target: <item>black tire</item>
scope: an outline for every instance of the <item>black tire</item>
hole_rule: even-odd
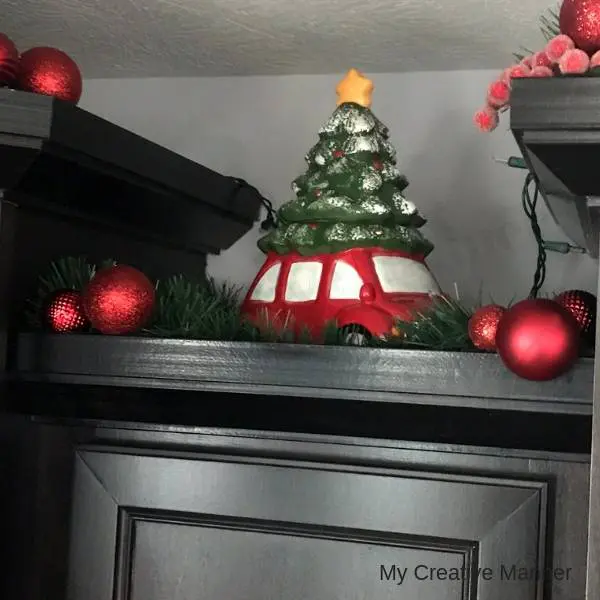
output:
[[[343,326],[339,331],[339,338],[344,345],[357,346],[367,346],[372,337],[371,333],[362,326],[354,324]]]

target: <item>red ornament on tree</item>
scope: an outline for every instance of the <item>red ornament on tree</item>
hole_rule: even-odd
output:
[[[0,33],[0,87],[4,86],[8,86],[13,83],[17,76],[19,60],[19,53],[14,43],[4,34]]]
[[[383,163],[379,160],[374,160],[373,162],[373,166],[376,170],[381,171],[383,168]]]
[[[506,311],[504,307],[497,305],[489,305],[480,308],[473,314],[468,323],[468,331],[470,339],[476,348],[487,351],[496,351],[496,335],[499,322]]]
[[[154,307],[155,293],[155,287],[144,274],[135,268],[125,265],[117,265],[99,270],[87,286],[83,293],[83,304],[84,310],[93,327],[104,334],[116,335],[132,333],[141,329],[151,316]]]
[[[73,332],[82,330],[89,326],[89,322],[86,318],[83,310],[81,293],[74,290],[59,290],[50,295],[45,305],[43,317],[45,323],[53,332],[62,333]]]
[[[529,299],[520,302],[508,309],[500,321],[496,336],[497,351],[507,368],[524,379],[540,381],[553,379],[570,369],[578,357],[579,343],[579,329],[575,318],[566,310],[556,302],[546,299]]]
[[[65,101],[77,104],[82,94],[82,77],[78,65],[64,52],[55,48],[45,47],[37,47],[26,51],[21,56],[18,69],[17,86],[24,91],[55,97]]]
[[[559,17],[560,33],[566,35],[573,40],[575,46],[591,55],[595,52],[600,49],[600,0],[564,0],[561,7]]]
[[[592,294],[582,290],[569,290],[558,295],[554,300],[562,306],[573,315],[579,326],[583,341],[588,345],[593,345],[595,341],[597,298]]]
[[[342,158],[345,154],[343,150],[338,149],[333,152],[333,157],[336,158]]]

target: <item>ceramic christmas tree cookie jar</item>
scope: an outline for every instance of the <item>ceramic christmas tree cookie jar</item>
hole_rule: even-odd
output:
[[[409,183],[396,167],[396,151],[390,142],[388,129],[371,111],[372,82],[353,68],[337,86],[337,108],[319,131],[319,139],[306,155],[307,170],[293,181],[291,186],[296,198],[280,206],[277,227],[258,241],[259,248],[266,254],[266,259],[250,288],[242,306],[243,315],[259,328],[291,329],[298,333],[303,331],[312,337],[320,337],[325,329],[333,327],[360,343],[372,336],[387,337],[395,332],[394,324],[399,320],[412,320],[418,312],[427,308],[440,289],[424,260],[434,247],[419,229],[427,222],[404,193]]]

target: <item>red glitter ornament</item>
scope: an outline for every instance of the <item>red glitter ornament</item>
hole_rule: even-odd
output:
[[[597,297],[590,293],[582,290],[571,290],[560,293],[554,300],[572,314],[579,326],[582,339],[587,345],[592,346],[595,342],[597,303]]]
[[[564,0],[561,6],[559,17],[559,24],[561,33],[570,37],[573,41],[576,47],[586,52],[590,55],[600,49],[600,0]]]
[[[4,34],[0,32],[0,86],[8,86],[13,83],[17,75],[19,60],[19,53],[14,43]]]
[[[61,333],[73,332],[82,330],[89,326],[89,322],[86,318],[83,310],[81,293],[77,291],[65,289],[55,291],[46,301],[43,312],[43,319],[48,328],[54,332]]]
[[[24,52],[20,57],[17,81],[18,88],[24,91],[51,96],[76,104],[80,99],[82,92],[82,77],[78,66],[67,54],[58,49],[46,47],[37,47]]]
[[[553,379],[566,372],[574,363],[578,357],[580,334],[577,322],[571,314],[556,302],[546,299],[529,299],[520,302],[508,309],[500,321],[496,336],[497,351],[506,367],[519,376],[530,380],[543,381]]]
[[[468,329],[469,337],[476,348],[487,351],[496,351],[496,344],[495,340],[498,326],[501,318],[507,310],[503,307],[498,305],[488,305],[480,308],[473,314],[468,323]]]
[[[142,328],[147,322],[153,312],[155,297],[155,287],[143,273],[132,267],[125,265],[116,265],[99,270],[83,291],[83,303],[84,311],[94,328],[104,334],[116,335],[132,333]]]

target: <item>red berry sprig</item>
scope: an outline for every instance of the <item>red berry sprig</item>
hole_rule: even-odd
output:
[[[485,105],[475,113],[473,119],[475,126],[482,132],[492,132],[499,125],[499,114],[509,108],[512,84],[512,80],[517,78],[550,77],[562,74],[585,74],[590,68],[600,67],[600,51],[596,52],[591,58],[583,50],[576,48],[575,44],[569,36],[562,34],[551,39],[542,51],[537,52],[504,70],[497,79],[488,86]]]

